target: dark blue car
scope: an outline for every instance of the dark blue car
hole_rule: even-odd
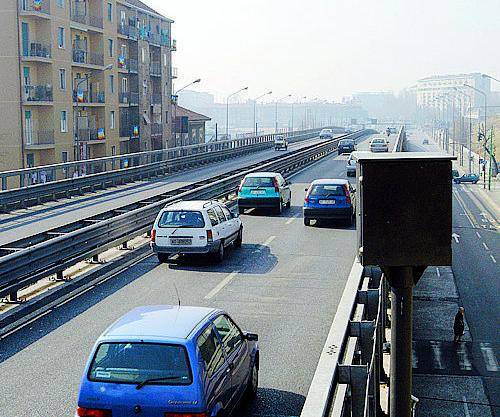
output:
[[[304,225],[309,226],[312,220],[335,219],[344,219],[348,224],[352,224],[353,219],[355,212],[355,191],[347,180],[341,179],[319,179],[312,182],[309,188],[307,189],[303,207]]]
[[[479,180],[480,179],[478,175],[476,174],[471,173],[469,174],[465,174],[459,177],[457,177],[453,178],[453,180],[456,184],[465,183],[471,183],[476,184]]]
[[[150,306],[137,308],[126,314],[105,331],[98,339],[89,358],[81,382],[76,416],[84,417],[217,417],[230,415],[246,394],[249,398],[255,394],[258,386],[259,352],[256,334],[242,332],[226,312],[221,310],[201,307]]]

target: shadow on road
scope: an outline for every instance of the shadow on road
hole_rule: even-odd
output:
[[[270,388],[258,388],[257,396],[253,401],[243,404],[235,414],[235,417],[253,417],[276,416],[299,416],[305,401],[305,396],[287,391]]]

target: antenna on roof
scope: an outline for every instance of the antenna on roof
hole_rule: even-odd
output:
[[[174,281],[173,284],[175,289],[178,302],[178,306],[180,309],[181,305],[181,300],[179,294],[178,289]]]

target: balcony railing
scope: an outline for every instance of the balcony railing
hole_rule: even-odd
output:
[[[150,65],[150,75],[153,76],[161,76],[161,63],[159,62],[151,62]]]
[[[163,128],[162,124],[158,123],[154,123],[152,124],[151,125],[151,135],[154,136],[159,136],[163,134]]]
[[[23,51],[23,56],[26,57],[35,57],[51,59],[51,46],[49,43],[35,42],[30,42],[28,50]]]
[[[118,33],[128,37],[132,39],[137,39],[137,34],[138,32],[136,27],[134,26],[130,26],[128,23],[118,22],[117,29]]]
[[[91,93],[87,91],[82,91],[78,92],[78,90],[73,90],[73,102],[76,103],[105,103],[105,92],[103,91],[96,92]]]
[[[177,51],[177,43],[176,39],[172,39],[172,42],[171,47],[172,51]]]
[[[129,104],[133,106],[135,106],[139,105],[139,93],[137,92],[130,92],[129,95]]]
[[[136,59],[128,59],[128,66],[129,72],[136,73],[138,72],[138,60]]]
[[[125,120],[120,122],[120,137],[124,137],[135,138],[139,137],[139,123],[132,123]],[[136,130],[137,135],[134,134],[134,128],[135,126]]]
[[[98,28],[103,29],[103,20],[102,16],[98,16],[92,15],[88,12],[88,6],[83,2],[72,2],[71,4],[70,17],[72,21],[89,26],[92,26]]]
[[[155,45],[161,46],[161,35],[156,33],[150,33],[148,37],[149,42]]]
[[[24,100],[28,102],[53,102],[53,90],[51,85],[47,84],[48,85],[24,85]]]
[[[47,14],[50,14],[50,1],[46,0],[20,0],[19,6],[21,11],[30,12],[35,12]]]
[[[81,129],[78,129],[78,133],[79,134],[75,135],[75,140],[78,142],[96,141],[99,140],[104,141],[106,136],[102,137],[100,133],[104,134],[104,130],[103,129],[91,128],[85,128]]]
[[[41,130],[33,132],[29,130],[25,130],[25,145],[29,146],[38,145],[51,145],[55,144],[54,130]]]
[[[128,104],[130,99],[130,93],[128,92],[120,92],[119,95],[119,103],[124,104]]]
[[[135,59],[130,59],[119,55],[118,60],[118,68],[124,70],[128,70],[129,72],[136,73],[138,72],[138,61]]]
[[[157,94],[153,93],[151,96],[151,104],[162,104],[162,96],[161,94]]]
[[[172,67],[171,70],[171,77],[172,79],[176,79],[178,76],[178,68],[176,67]]]
[[[89,52],[83,49],[75,48],[74,46],[73,51],[73,63],[88,64],[102,66],[104,65],[104,56],[102,53],[94,52]]]

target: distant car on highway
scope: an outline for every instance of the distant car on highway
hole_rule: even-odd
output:
[[[388,143],[389,143],[385,138],[377,137],[379,138],[375,138],[370,141],[370,151],[373,152],[388,152]]]
[[[394,134],[398,133],[397,128],[393,127],[389,127],[388,130],[390,134]]]
[[[465,174],[461,176],[453,178],[453,180],[456,184],[467,183],[471,183],[476,184],[479,180],[480,179],[479,175],[472,173],[468,173],[470,174]]]
[[[338,146],[338,154],[349,153],[353,152],[356,148],[355,145],[355,141],[352,139],[343,139],[339,141]]]
[[[94,345],[81,380],[76,417],[104,417],[147,416],[169,417],[196,416],[229,416],[245,396],[249,398],[255,396],[258,387],[259,357],[258,334],[242,332],[228,314],[223,310],[201,307],[155,306],[144,306],[130,311],[105,330]]]
[[[284,135],[276,135],[274,138],[274,149],[277,150],[283,149],[286,151],[288,147],[288,142],[285,137]]]
[[[349,157],[348,161],[347,159],[346,170],[346,174],[349,178],[351,176],[355,177],[356,175],[356,168],[357,162],[355,158],[354,159],[353,155],[352,153]]]
[[[328,128],[326,128],[321,130],[319,135],[320,139],[332,139],[334,136],[333,130]]]
[[[423,145],[428,145],[429,144],[429,140],[428,139],[424,139],[422,142]]]
[[[168,205],[160,211],[153,225],[151,233],[151,248],[157,254],[159,262],[166,262],[171,255],[178,254],[210,254],[218,261],[222,261],[227,247],[232,244],[236,247],[242,246],[243,232],[243,226],[240,218],[229,210],[226,205],[215,201],[182,201]]]
[[[319,179],[313,181],[307,189],[303,207],[304,225],[309,226],[312,220],[335,219],[344,219],[349,225],[352,224],[355,211],[355,191],[347,180],[343,179]]]
[[[284,207],[291,208],[291,200],[292,196],[289,184],[281,174],[272,172],[258,172],[246,175],[239,186],[237,195],[239,211],[241,214],[245,209],[254,208],[270,208],[274,209],[276,213],[280,214]]]

